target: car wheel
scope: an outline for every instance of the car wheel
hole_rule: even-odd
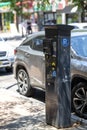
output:
[[[78,84],[73,88],[72,93],[72,103],[73,109],[79,117],[81,117],[87,119],[87,84],[85,83],[80,83]]]
[[[9,68],[8,67],[4,69],[8,72],[12,72],[13,68],[11,68],[13,67]]]
[[[32,92],[32,87],[31,89],[30,81],[29,77],[27,73],[24,69],[20,69],[19,71],[18,69],[17,77],[18,87],[19,93],[25,96],[31,96]]]

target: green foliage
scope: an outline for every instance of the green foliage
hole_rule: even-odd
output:
[[[40,0],[42,1],[36,0],[37,2],[38,8],[43,11],[46,10],[46,6],[49,5],[50,5],[49,0]]]
[[[85,20],[85,18],[87,10],[87,0],[73,0],[74,5],[78,5],[79,12],[80,10],[81,12],[81,21],[84,22]]]
[[[21,7],[20,6],[16,6],[16,2],[21,1],[19,0],[0,0],[0,2],[10,2],[11,4],[10,8],[12,9],[10,10],[15,10],[19,16],[21,13]]]
[[[38,8],[41,8],[43,11],[45,8],[45,6],[50,4],[49,1],[50,0],[35,0],[33,1],[37,1],[38,5]],[[9,2],[7,1],[11,2],[11,9],[18,11],[18,8],[21,8],[19,7],[17,7],[15,3],[20,1],[24,1],[22,0],[0,0],[0,2]],[[73,0],[74,5],[78,5],[79,8],[83,8],[84,2],[87,1],[87,0]],[[32,1],[34,0],[30,0]]]
[[[16,2],[20,2],[24,0],[0,0],[0,2],[9,2],[7,1],[11,2],[11,9],[16,11],[20,16],[21,13],[21,8],[23,7],[19,6],[16,6]],[[49,0],[35,0],[33,1],[37,1],[37,5],[40,11],[41,10],[45,10],[46,6],[47,5],[51,4],[49,2]],[[34,0],[30,0],[32,1]],[[22,4],[22,6],[23,6],[23,5]]]
[[[87,0],[73,0],[74,5],[78,5],[79,10],[82,10],[83,11],[85,7],[86,4],[87,6]]]

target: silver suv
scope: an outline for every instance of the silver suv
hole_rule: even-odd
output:
[[[45,90],[45,58],[43,50],[43,39],[45,38],[45,34],[44,31],[33,34],[32,34],[24,40],[20,46],[16,48],[15,53],[14,73],[16,80],[17,78],[18,86],[18,87],[20,94],[27,96],[30,96],[32,93],[32,88],[34,87],[43,88],[41,89]],[[87,32],[81,31],[75,32],[73,31],[71,35],[71,81],[72,105],[73,110],[75,111],[78,116],[79,114],[79,116],[87,119]]]

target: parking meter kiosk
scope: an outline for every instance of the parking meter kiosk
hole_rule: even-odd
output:
[[[73,27],[68,25],[46,25],[45,28],[45,33],[44,46],[45,58],[46,76],[46,123],[55,127],[60,128],[67,127],[71,126],[71,93],[70,70],[70,33],[72,28],[73,30]]]

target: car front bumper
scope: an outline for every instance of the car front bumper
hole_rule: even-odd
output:
[[[0,68],[12,67],[13,63],[14,63],[14,59],[12,58],[8,59],[0,59]]]

